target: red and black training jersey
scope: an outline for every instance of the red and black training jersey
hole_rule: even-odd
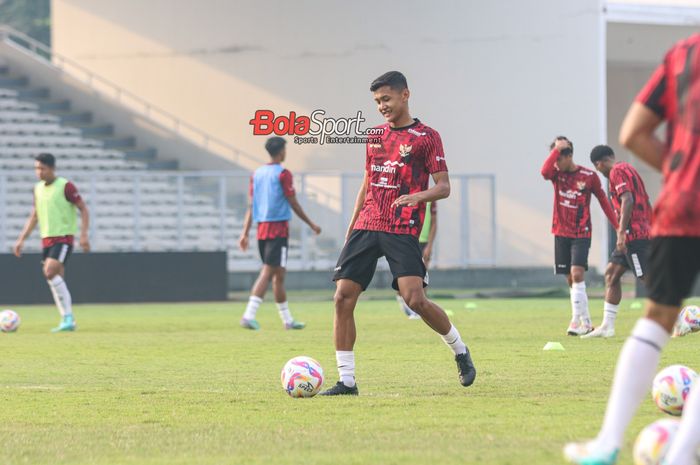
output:
[[[622,195],[628,192],[632,195],[633,201],[632,213],[626,231],[627,242],[650,238],[651,220],[652,211],[648,195],[646,191],[644,183],[636,169],[629,164],[624,162],[619,162],[614,165],[609,174],[610,190],[613,207],[617,214],[619,223],[621,216]]]
[[[72,246],[74,243],[74,235],[65,235],[67,236],[50,237],[42,238],[42,248],[48,248],[58,244],[67,244]],[[64,190],[64,195],[67,201],[73,204],[76,204],[82,199],[75,185],[70,181],[66,183]]]
[[[289,237],[289,222],[285,220],[286,221],[278,221],[262,222],[258,223],[256,236],[257,240],[263,240],[279,238],[285,238]],[[292,174],[289,170],[285,169],[280,172],[279,178],[285,197],[290,197],[295,195],[295,190],[293,186],[293,178]],[[251,176],[249,184],[249,197],[252,198],[253,194],[253,176]]]
[[[596,196],[610,222],[617,228],[617,221],[611,206],[603,189],[599,177],[592,171],[580,166],[573,172],[558,171],[555,163],[559,155],[559,151],[555,148],[551,152],[540,171],[544,178],[551,181],[555,191],[553,212],[552,233],[556,236],[575,238],[590,238],[592,231],[590,209],[591,193]]]
[[[392,129],[388,123],[378,126],[383,132],[379,143],[368,143],[366,149],[366,170],[369,180],[364,203],[353,229],[378,231],[399,234],[409,234],[419,237],[425,213],[425,202],[412,206],[403,206],[393,207],[392,203],[400,196],[420,192],[428,189],[430,174],[447,170],[441,139],[438,132],[416,119],[414,123],[406,127]]]
[[[700,237],[700,54],[700,34],[695,34],[690,37],[677,43],[666,55],[664,61],[655,71],[636,99],[667,122],[666,148],[663,160],[663,169],[664,183],[653,213],[652,236],[671,236]]]

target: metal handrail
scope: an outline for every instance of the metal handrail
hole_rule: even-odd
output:
[[[207,150],[211,150],[216,145],[235,156],[235,162],[243,165],[248,168],[258,165],[262,162],[252,155],[228,143],[181,119],[169,112],[151,103],[107,79],[93,72],[84,66],[71,59],[52,51],[50,47],[6,25],[1,25],[0,30],[0,39],[11,46],[17,47],[31,54],[36,60],[70,75],[87,85],[90,89],[114,99],[123,104],[122,99],[126,97],[140,105],[140,109],[136,110],[141,116],[171,132],[183,138],[191,141]],[[67,70],[66,64],[84,74],[84,80]],[[105,92],[99,87],[95,85],[100,82],[110,89],[110,93]],[[165,124],[159,119],[153,118],[156,114],[162,116],[169,124]],[[196,137],[189,137],[183,130],[191,131]],[[40,51],[49,57],[44,56]]]

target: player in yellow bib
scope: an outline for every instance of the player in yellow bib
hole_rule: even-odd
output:
[[[431,262],[432,251],[437,229],[437,201],[432,202],[427,202],[423,225],[419,237],[419,245],[422,253],[422,257],[427,271]],[[398,292],[396,298],[400,307],[409,319],[421,319],[421,317],[409,307]]]
[[[88,237],[89,213],[75,186],[64,178],[55,176],[55,156],[44,152],[35,158],[35,173],[39,180],[34,187],[34,206],[22,232],[13,248],[14,254],[20,258],[24,242],[38,223],[42,240],[43,256],[43,271],[62,319],[58,327],[54,328],[52,332],[74,331],[76,326],[72,311],[72,297],[64,280],[65,264],[73,249],[74,236],[77,230],[77,210],[81,216],[80,246],[87,252],[90,248]]]

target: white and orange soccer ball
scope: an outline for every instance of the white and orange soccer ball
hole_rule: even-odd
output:
[[[652,391],[653,398],[658,408],[664,412],[674,416],[681,416],[684,404],[697,375],[695,371],[683,365],[672,365],[660,371],[653,380]]]
[[[5,332],[13,332],[17,330],[20,326],[21,320],[19,316],[16,312],[12,310],[7,309],[0,312],[0,331]]]
[[[310,357],[304,356],[300,356],[290,359],[284,366],[281,373],[281,378],[282,386],[289,396],[296,398],[303,397],[312,397],[319,392],[323,382],[323,371],[321,366],[317,361]]]
[[[679,419],[670,419],[669,418],[659,420],[649,425],[640,432],[636,440],[633,451],[634,465],[659,465],[668,451],[680,424]]]
[[[673,335],[675,337],[684,336],[688,334],[700,331],[700,307],[692,305],[683,308],[679,314],[677,321],[674,328]]]

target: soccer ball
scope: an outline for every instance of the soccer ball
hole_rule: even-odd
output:
[[[18,314],[12,310],[7,309],[0,312],[0,331],[5,332],[13,332],[17,330],[21,322],[20,318]]]
[[[303,397],[312,397],[318,393],[323,383],[323,372],[322,368],[318,362],[312,358],[305,356],[298,356],[288,361],[284,366],[281,373],[281,378],[282,386],[289,396],[296,398]]]
[[[671,415],[678,416],[682,415],[683,406],[694,381],[697,375],[696,372],[689,368],[681,365],[671,365],[658,373],[654,379],[652,390],[653,399],[660,410]]]
[[[700,307],[691,305],[683,308],[679,314],[673,333],[674,337],[684,336],[692,332],[696,332],[700,331]]]
[[[635,465],[659,465],[666,454],[680,425],[680,421],[676,419],[661,419],[649,425],[640,432],[636,440],[633,451],[633,456]]]

